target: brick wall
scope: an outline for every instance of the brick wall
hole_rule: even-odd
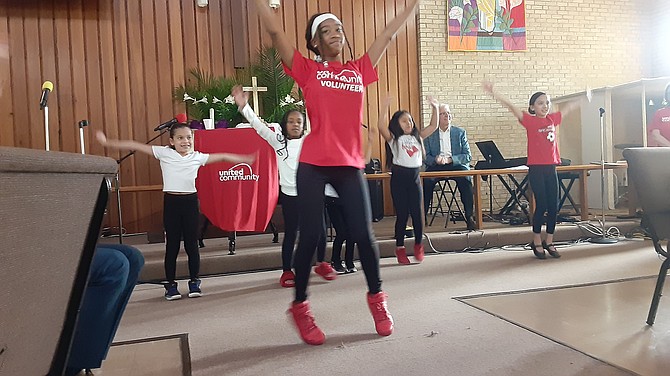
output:
[[[649,63],[649,76],[654,77],[670,76],[670,18],[670,3],[666,0],[652,0],[647,9],[647,18],[651,23],[653,34],[648,37],[651,41],[651,46],[650,50],[651,60]]]
[[[473,153],[473,160],[483,159],[474,145],[475,141],[492,139],[497,143],[505,157],[526,156],[525,132],[508,111],[482,92],[480,83],[484,78],[493,81],[498,90],[520,106],[525,106],[531,94],[536,91],[545,91],[554,97],[581,91],[588,86],[593,88],[623,83],[640,79],[647,73],[643,65],[647,60],[642,56],[645,50],[643,29],[644,11],[640,8],[648,2],[638,0],[639,6],[631,6],[631,2],[565,0],[558,2],[554,0],[526,0],[527,52],[448,52],[446,35],[447,25],[447,0],[422,0],[420,4],[419,21],[421,89],[423,95],[434,95],[441,101],[451,104],[455,124],[464,127],[467,131]],[[430,115],[428,106],[423,105],[423,120],[426,124]],[[482,192],[487,206],[487,194]]]

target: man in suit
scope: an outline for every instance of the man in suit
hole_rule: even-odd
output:
[[[424,140],[426,152],[425,171],[448,171],[469,170],[472,157],[465,130],[451,124],[453,117],[448,104],[441,104],[439,108],[439,129]],[[471,177],[457,177],[452,178],[456,183],[460,194],[468,230],[474,230],[475,226],[473,215],[474,207],[473,188]],[[428,210],[436,183],[447,178],[424,178],[424,210]]]

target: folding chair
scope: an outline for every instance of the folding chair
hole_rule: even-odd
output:
[[[433,223],[438,212],[442,215],[447,215],[444,228],[445,226],[446,229],[450,220],[455,224],[457,220],[465,220],[465,216],[457,198],[457,187],[456,182],[452,179],[447,178],[443,180],[438,181],[435,186],[434,195],[430,202],[431,210],[431,219],[428,226],[432,226]],[[435,195],[437,195],[437,204],[433,207],[433,202],[435,199]]]
[[[657,148],[631,148],[623,150],[623,155],[628,163],[628,175],[638,194],[639,202],[643,211],[641,224],[650,233],[654,247],[657,253],[665,258],[660,268],[647,320],[647,325],[653,325],[670,263],[668,256],[668,239],[670,239],[670,170],[668,166],[670,162],[670,148],[664,147]],[[665,249],[661,246],[661,241],[665,241]]]

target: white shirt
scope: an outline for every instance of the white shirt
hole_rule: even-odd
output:
[[[260,120],[248,104],[240,111],[260,136],[268,142],[276,152],[279,151],[276,155],[280,181],[281,192],[288,196],[297,196],[297,185],[296,181],[298,162],[299,157],[304,139],[304,136],[297,139],[286,139],[286,149],[283,140],[285,138],[281,132],[281,128],[278,126],[273,130]]]
[[[423,157],[422,146],[414,136],[410,135],[402,135],[397,140],[393,138],[387,142],[391,148],[393,155],[393,164],[408,168],[414,168],[421,167],[423,162]]]
[[[169,146],[152,146],[152,150],[155,158],[159,160],[162,172],[163,184],[163,192],[192,193],[197,192],[195,184],[199,168],[207,163],[210,155],[195,151],[183,156]]]
[[[438,128],[439,132],[440,140],[440,154],[441,154],[447,157],[452,157],[451,142],[450,134],[451,126],[450,126],[445,130],[447,131],[444,131],[440,128]]]

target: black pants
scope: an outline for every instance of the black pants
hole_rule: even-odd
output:
[[[345,218],[350,230],[350,239],[359,246],[359,256],[365,275],[369,292],[373,294],[380,292],[382,283],[379,270],[379,252],[373,232],[371,223],[371,213],[368,187],[361,170],[354,167],[342,166],[316,166],[300,162],[297,173],[297,182],[299,202],[299,219],[300,227],[299,244],[296,251],[294,264],[296,277],[295,282],[295,300],[299,302],[307,300],[307,288],[314,255],[322,230],[324,203],[324,191],[326,183],[330,183],[338,193],[343,203]]]
[[[559,197],[558,180],[555,165],[534,165],[529,167],[528,178],[535,200],[535,211],[533,215],[532,227],[535,234],[540,234],[546,212],[546,233],[553,234],[555,230],[557,219]]]
[[[199,205],[198,200],[197,193],[182,195],[169,194],[165,193],[164,198],[163,217],[164,227],[166,234],[166,252],[164,260],[164,265],[167,282],[174,282],[176,271],[176,262],[179,251],[182,238],[188,258],[189,275],[191,279],[195,279],[199,276],[200,258],[198,244]]]
[[[292,259],[296,241],[299,222],[298,200],[298,196],[289,196],[283,193],[280,193],[280,201],[282,205],[282,211],[285,229],[284,232],[284,238],[282,244],[282,265],[283,271],[290,271],[292,268]]]
[[[390,184],[392,197],[396,213],[395,231],[396,247],[404,246],[405,230],[409,216],[411,215],[414,232],[415,244],[421,244],[423,235],[423,217],[421,209],[421,182],[419,176],[420,168],[406,168],[401,166],[393,165]]]
[[[448,178],[455,181],[460,194],[464,212],[466,219],[472,217],[474,212],[474,205],[473,186],[469,177],[455,177],[453,178]],[[424,209],[427,213],[433,194],[434,187],[438,181],[446,180],[447,178],[423,178],[424,191]],[[467,166],[460,165],[446,164],[442,165],[428,166],[425,171],[427,172],[434,171],[457,171],[468,170]]]
[[[341,250],[346,241],[345,254],[345,262],[348,267],[353,267],[353,261],[354,245],[353,241],[349,240],[349,230],[344,215],[344,208],[340,198],[326,197],[326,208],[328,215],[336,233],[332,246],[331,262],[338,264],[341,264]]]

